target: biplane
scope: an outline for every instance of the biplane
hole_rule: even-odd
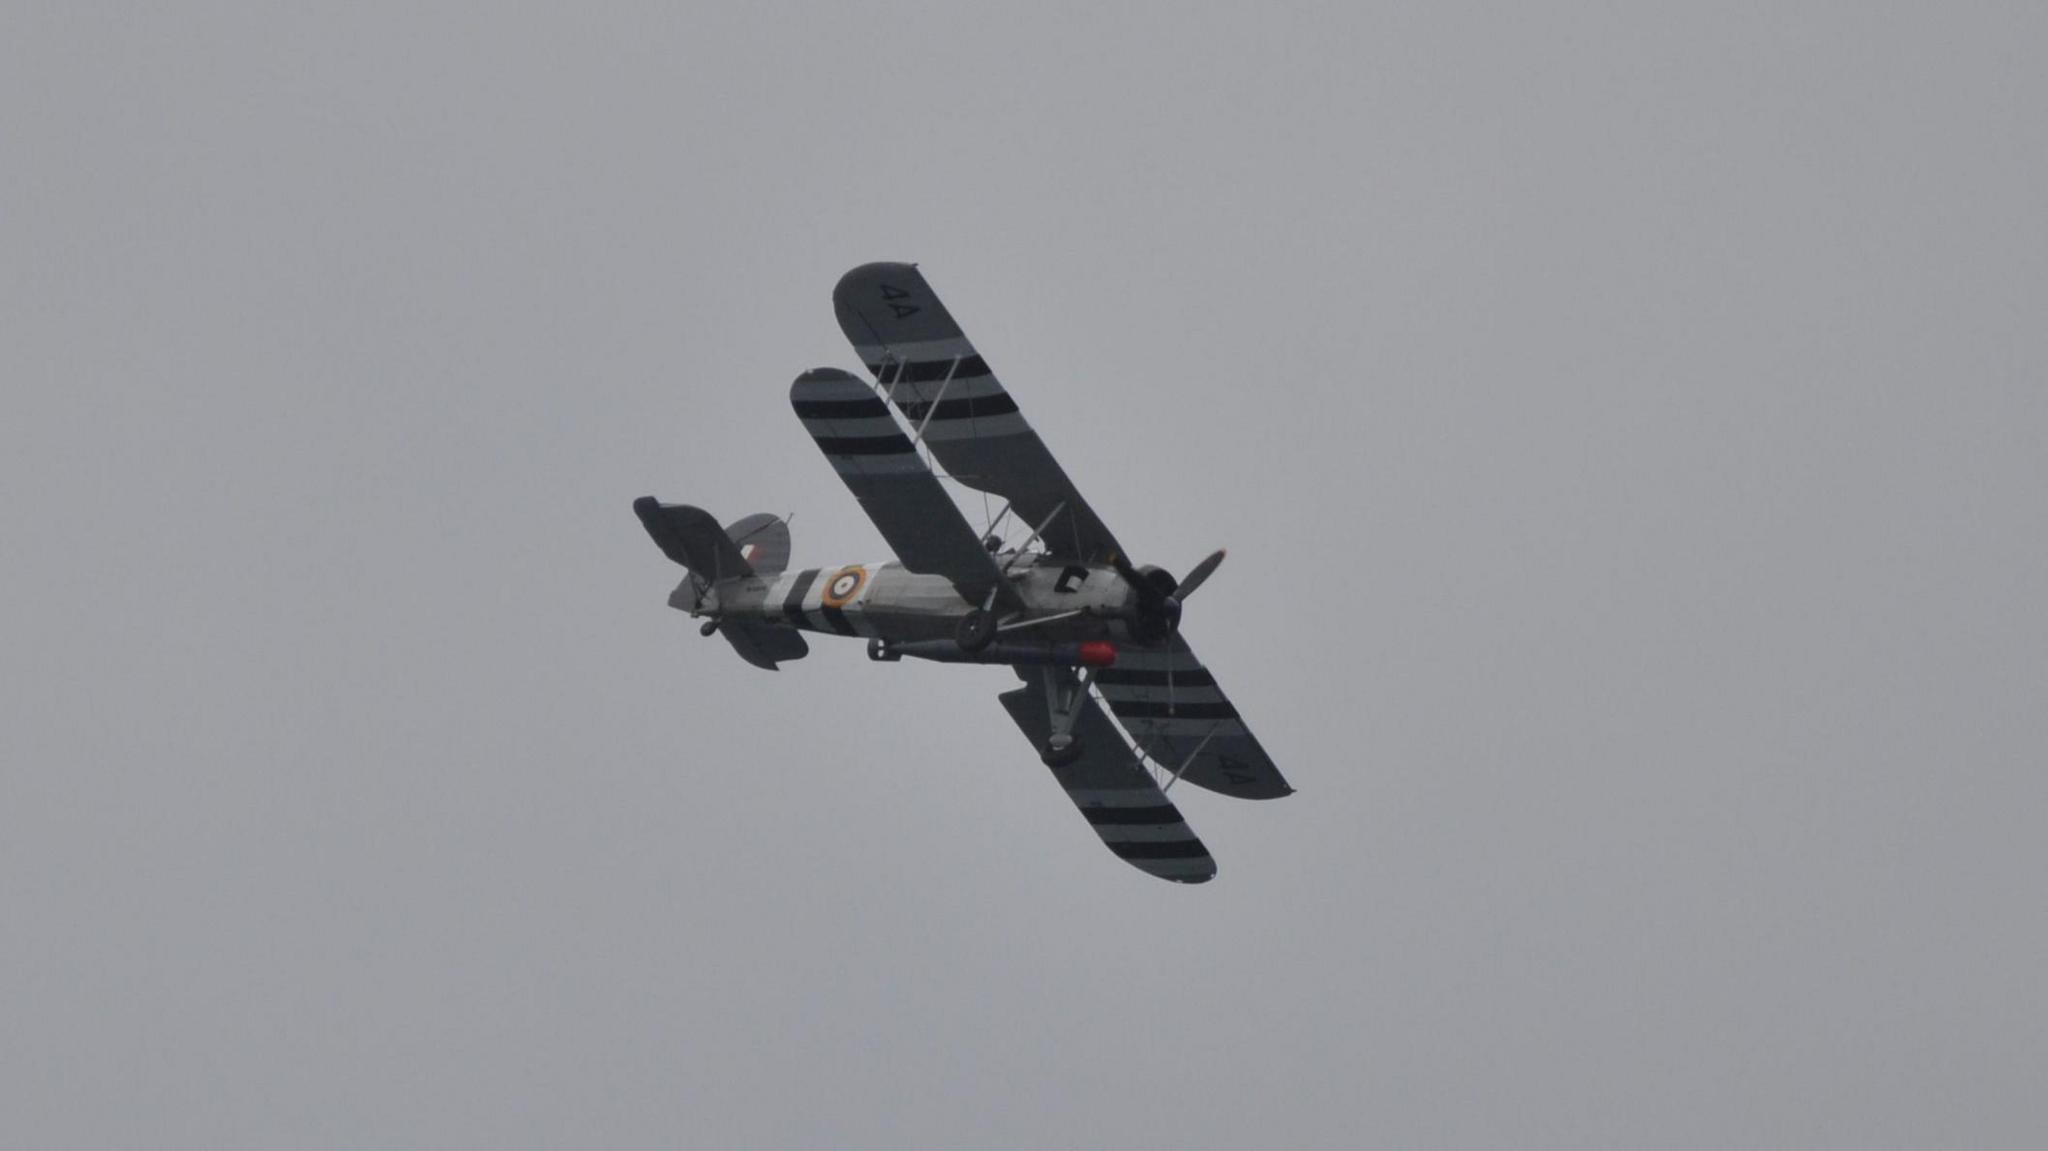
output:
[[[806,371],[790,387],[794,413],[894,552],[897,561],[789,570],[790,536],[785,519],[758,513],[723,527],[703,509],[641,497],[633,508],[656,545],[687,572],[668,603],[698,619],[703,635],[721,634],[745,662],[770,670],[808,654],[804,632],[865,638],[871,660],[1008,665],[1023,683],[997,698],[1110,852],[1155,877],[1200,883],[1216,875],[1216,863],[1167,794],[1180,781],[1244,800],[1278,798],[1293,791],[1180,630],[1184,602],[1217,571],[1226,553],[1216,550],[1178,579],[1162,567],[1134,565],[1027,422],[1017,405],[913,264],[875,262],[847,272],[833,291],[838,323],[866,367],[867,379],[834,367]],[[976,530],[940,482],[945,478],[1006,502],[986,527]]]

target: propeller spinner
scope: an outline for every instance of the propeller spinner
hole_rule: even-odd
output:
[[[1219,549],[1195,565],[1185,580],[1178,579],[1166,570],[1155,566],[1136,567],[1120,554],[1112,556],[1112,562],[1118,573],[1137,593],[1137,612],[1132,627],[1139,641],[1150,644],[1167,641],[1177,631],[1185,600],[1214,573],[1226,556],[1225,550]]]

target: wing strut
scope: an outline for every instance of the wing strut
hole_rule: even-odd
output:
[[[914,444],[922,444],[926,429],[939,408],[951,386],[962,358],[956,355],[936,396],[920,421],[913,438]]]
[[[1217,727],[1212,726],[1209,731],[1174,772],[1169,780],[1162,788],[1162,793],[1169,791],[1174,784],[1178,782],[1189,766],[1193,764],[1214,737]]]
[[[1028,548],[1034,541],[1042,541],[1044,532],[1067,506],[1062,502],[1055,506],[1045,519],[1023,542],[1005,565],[1003,569],[1006,575],[1010,569],[1024,553],[1024,549]]]

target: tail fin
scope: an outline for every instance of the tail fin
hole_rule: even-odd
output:
[[[757,574],[774,575],[783,572],[787,566],[791,547],[790,536],[786,521],[769,513],[756,513],[726,526],[724,530]]]
[[[755,570],[732,540],[709,513],[689,505],[663,505],[650,495],[634,501],[634,510],[652,539],[671,560],[686,567],[694,574],[713,583],[754,574]]]

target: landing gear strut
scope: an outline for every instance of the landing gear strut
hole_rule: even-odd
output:
[[[1073,668],[1048,666],[1043,669],[1049,711],[1050,733],[1046,747],[1041,753],[1041,759],[1048,767],[1057,768],[1067,766],[1077,761],[1083,752],[1083,745],[1072,733],[1078,714],[1086,702],[1087,681]]]

